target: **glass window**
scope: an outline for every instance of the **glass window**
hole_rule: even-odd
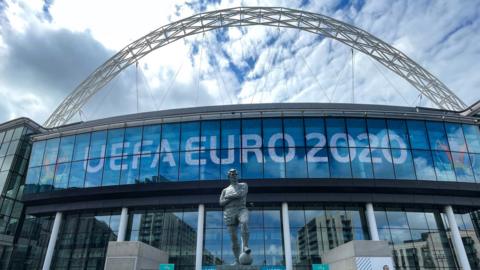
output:
[[[371,154],[374,174],[376,179],[393,179],[395,178],[393,168],[391,156],[390,149],[378,149],[372,148],[371,150]]]
[[[350,148],[350,155],[352,159],[351,162],[353,178],[368,178],[372,179],[373,177],[372,165],[371,161],[370,150],[367,148]],[[368,146],[368,141],[367,144]]]
[[[116,185],[120,184],[119,183],[121,168],[121,158],[119,157],[109,157],[105,159],[105,162],[103,170],[103,175],[102,186]]]
[[[180,143],[180,124],[163,124],[162,129],[161,152],[164,152],[179,151]]]
[[[9,145],[8,150],[6,154],[8,155],[12,155],[15,154],[18,147],[19,141],[17,140],[13,141],[11,141]]]
[[[154,153],[156,154],[144,154],[141,156],[140,165],[140,181],[146,183],[152,183],[159,182],[158,170],[159,168],[159,153]]]
[[[330,148],[329,156],[330,174],[332,178],[351,178],[350,160],[348,148],[334,148]]]
[[[123,156],[122,161],[121,172],[120,181],[120,185],[128,184],[132,184],[139,183],[138,175],[139,173],[139,164],[140,156],[138,155],[132,155],[128,156]]]
[[[75,142],[73,158],[74,161],[87,159],[88,155],[89,146],[90,140],[90,133],[86,133],[84,134],[80,134],[75,136]]]
[[[5,134],[5,136],[3,142],[7,142],[11,140],[13,135],[14,129],[9,129]]]
[[[220,173],[221,179],[227,179],[228,173],[229,170],[233,168],[237,170],[237,173],[239,177],[242,175],[241,170],[241,149],[224,149],[220,151],[220,155],[221,171]],[[213,161],[215,162],[213,163],[217,162],[219,161]],[[214,160],[212,157],[212,161]]]
[[[407,123],[408,130],[410,141],[411,147],[414,149],[421,149],[428,150],[429,148],[429,143],[427,135],[426,127],[425,126],[425,122],[423,121],[408,120]]]
[[[121,128],[122,129],[116,129],[108,130],[107,139],[107,144],[106,155],[107,157],[112,156],[121,156],[123,151],[123,145],[125,129]]]
[[[430,151],[414,150],[412,151],[415,168],[416,174],[418,180],[436,180],[436,176],[434,166],[433,160]]]
[[[25,182],[25,193],[33,193],[37,192],[37,188],[39,179],[40,177],[41,167],[32,167],[34,168],[29,168]]]
[[[179,180],[182,181],[189,181],[198,180],[199,178],[199,151],[188,151],[184,152],[180,152],[180,169]]]
[[[42,165],[43,158],[46,142],[47,141],[38,141],[33,143],[32,150],[31,154],[30,159],[29,167],[34,167]]]
[[[245,148],[255,148],[262,147],[262,139],[261,120],[259,119],[243,119],[242,122],[242,147]]]
[[[91,137],[89,153],[89,159],[100,158],[106,157],[105,156],[105,150],[106,138],[107,134],[106,131],[99,131],[91,133]]]
[[[80,188],[84,186],[84,182],[86,167],[86,161],[78,161],[72,163],[71,168],[68,187],[71,188]]]
[[[286,178],[308,178],[308,173],[306,161],[306,154],[304,148],[286,148],[285,158],[286,166]]]
[[[200,145],[200,138],[199,140],[200,132],[200,123],[198,122],[188,122],[186,123],[182,123],[181,126],[181,150],[184,151],[189,151],[199,149]]]
[[[177,181],[178,179],[178,171],[179,157],[179,153],[177,152],[168,152],[164,153],[161,153],[160,156],[159,166],[160,168],[160,181]]]
[[[277,147],[283,147],[283,141],[282,120],[279,118],[266,118],[264,119],[263,120],[263,145],[270,148]]]
[[[416,180],[416,177],[413,162],[412,156],[411,155],[410,150],[404,149],[393,149],[391,150],[392,154],[392,158],[394,166],[396,179]]]
[[[330,176],[327,150],[324,148],[308,148],[307,151],[307,158],[308,174],[309,178],[329,178]]]
[[[49,165],[47,166],[43,166],[42,169],[39,182],[39,190],[40,192],[49,191],[53,188],[53,182],[55,171],[55,165]]]
[[[151,153],[160,152],[160,147],[159,149],[161,134],[161,125],[152,125],[150,126],[144,126],[143,130],[142,151],[143,154]]]
[[[347,138],[345,127],[345,122],[343,118],[326,118],[327,137],[328,145],[332,147],[348,147]]]
[[[75,136],[68,136],[66,137],[62,137],[60,141],[59,153],[58,155],[57,162],[61,163],[62,162],[68,162],[72,160],[72,158],[74,147]]]
[[[217,157],[216,162],[212,162],[212,160],[210,157],[212,154],[217,156],[218,157],[221,155],[222,150],[218,150],[212,149],[213,150],[209,150],[200,152],[199,179],[202,180],[216,180],[221,179],[220,172],[220,161]],[[233,151],[233,149],[229,151]],[[226,150],[224,151],[228,151],[230,150]]]
[[[5,136],[5,132],[0,132],[0,144],[2,142]]]
[[[389,132],[389,136],[390,144],[392,148],[399,148],[401,149],[410,148],[406,124],[404,120],[387,120],[387,123]]]
[[[141,149],[142,133],[142,127],[131,127],[125,129],[125,133],[123,155],[141,154],[140,153]]]
[[[101,186],[102,178],[102,174],[104,163],[104,159],[94,159],[86,161],[86,170],[85,183],[85,187],[96,187]]]
[[[456,181],[452,163],[452,157],[449,151],[432,151],[433,160],[434,162],[436,175],[438,180],[447,181]]]
[[[349,143],[350,147],[369,147],[368,136],[366,129],[366,126],[365,119],[361,118],[350,118],[346,120],[348,133],[349,137]]]
[[[208,150],[209,149],[220,149],[220,121],[205,121],[201,122],[201,130],[200,147]]]
[[[480,154],[471,154],[470,157],[472,164],[473,171],[476,179],[476,182],[479,183],[480,181]]]
[[[468,153],[463,153],[453,152],[451,153],[454,165],[456,177],[458,181],[465,182],[475,182],[473,173],[470,160],[469,155]]]
[[[468,151],[467,150],[467,146],[466,146],[464,137],[461,125],[456,123],[445,123],[445,127],[447,134],[449,144],[451,151],[464,152]]]
[[[463,131],[468,147],[469,152],[474,153],[480,153],[480,130],[479,126],[463,124],[462,127],[463,127]]]
[[[312,147],[324,147],[326,143],[325,131],[324,122],[323,118],[304,118],[305,127],[306,145]]]
[[[58,151],[59,145],[59,138],[55,138],[47,140],[45,149],[44,160],[43,164],[46,165],[53,164],[56,162],[57,158]]]
[[[386,123],[384,119],[368,119],[367,122],[368,129],[369,135],[370,146],[373,148],[390,148],[388,134],[387,132]]]
[[[264,148],[264,178],[285,178],[285,169],[284,148]]]
[[[443,123],[441,122],[435,122],[427,121],[426,125],[431,149],[436,150],[449,150],[448,142],[447,139]]]
[[[24,130],[24,127],[17,127],[14,131],[12,138],[12,140],[16,140],[20,139],[22,134]]]
[[[286,145],[286,147],[301,147],[305,145],[305,141],[304,143],[305,138],[303,122],[303,118],[284,118],[283,122],[284,126],[284,134],[286,142],[287,144],[290,137],[292,142],[293,140],[293,145]]]
[[[263,156],[261,148],[243,148],[242,151],[242,178],[247,179],[263,179]]]
[[[241,124],[240,120],[222,120],[221,123],[221,148],[223,149],[240,148],[240,136]]]
[[[63,189],[67,188],[68,184],[68,180],[70,171],[70,163],[64,163],[60,164],[57,164],[56,169],[54,183],[54,188],[57,189]]]

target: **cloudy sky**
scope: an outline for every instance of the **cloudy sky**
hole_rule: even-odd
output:
[[[239,6],[280,6],[300,9],[323,14],[354,25],[367,31],[399,49],[440,79],[468,105],[480,99],[480,0],[397,1],[389,0],[352,1],[340,0],[231,1],[217,0],[212,1],[82,0],[0,0],[0,122],[25,116],[42,124],[66,96],[97,67],[128,44],[155,29],[167,24],[203,11]],[[354,52],[344,44],[312,34],[292,29],[281,29],[257,26],[223,29],[183,39],[153,52],[139,61],[138,67],[130,66],[88,101],[72,121],[89,120],[115,115],[172,108],[224,104],[278,102],[345,102],[421,106],[434,106],[402,79],[365,55]],[[354,77],[352,81],[352,56]]]

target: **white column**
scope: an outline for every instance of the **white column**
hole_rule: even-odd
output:
[[[195,269],[196,270],[201,270],[202,268],[203,245],[204,231],[204,229],[205,208],[203,204],[199,204],[198,209],[197,230],[196,252]]]
[[[53,226],[48,245],[45,257],[44,263],[42,269],[45,270],[49,270],[51,265],[52,260],[59,231],[62,219],[62,214],[61,212],[57,212],[55,217]]]
[[[290,229],[289,220],[288,209],[288,205],[285,201],[282,205],[281,211],[282,217],[282,223],[283,231],[285,258],[286,266],[286,270],[291,270],[293,269],[292,258],[291,248]]]
[[[367,220],[369,231],[371,238],[371,240],[375,241],[379,241],[379,237],[378,232],[376,221],[374,213],[373,204],[371,203],[367,203],[366,206],[366,212]]]
[[[125,241],[126,232],[128,220],[128,208],[124,207],[123,206],[121,213],[119,225],[118,232],[117,242],[121,242]]]
[[[456,256],[459,263],[460,268],[464,270],[471,270],[464,246],[462,240],[455,217],[453,211],[452,207],[449,205],[445,207],[445,213],[447,217],[450,229],[452,236],[452,241],[454,245],[455,251]]]

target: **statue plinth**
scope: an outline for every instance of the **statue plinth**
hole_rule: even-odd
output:
[[[218,265],[217,267],[216,265],[216,270],[260,270],[261,268],[261,266],[245,265]]]

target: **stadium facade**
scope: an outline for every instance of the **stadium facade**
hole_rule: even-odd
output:
[[[291,266],[295,269],[309,269],[314,263],[321,263],[324,252],[353,240],[387,240],[397,269],[460,269],[461,258],[465,255],[472,270],[480,267],[480,134],[479,116],[464,116],[456,112],[443,110],[372,105],[291,103],[217,106],[142,113],[78,123],[47,129],[27,119],[17,119],[1,125],[2,186],[1,225],[2,269],[41,269],[48,259],[52,269],[103,269],[108,241],[140,241],[167,252],[176,269],[191,269],[232,263],[233,259],[226,228],[222,223],[222,211],[218,203],[220,191],[227,185],[226,172],[231,168],[237,169],[241,180],[249,184],[250,240],[256,266]]]

